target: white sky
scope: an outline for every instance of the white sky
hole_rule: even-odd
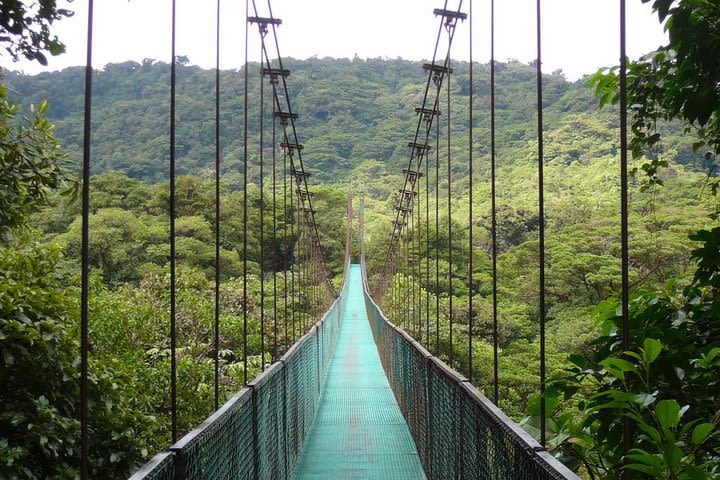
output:
[[[282,57],[307,58],[313,56],[352,57],[356,54],[364,58],[384,57],[417,60],[431,57],[439,22],[432,14],[433,8],[442,7],[443,0],[272,0],[273,14],[284,21],[278,32]],[[569,79],[575,79],[600,67],[618,63],[618,0],[543,0],[543,69],[548,72],[561,68]],[[97,0],[95,6],[94,67],[101,67],[107,63],[150,58],[169,62],[171,0]],[[215,62],[215,0],[177,0],[177,55],[188,55],[191,63],[212,69]],[[535,0],[496,0],[496,59],[502,61],[512,58],[526,62],[535,58]],[[87,0],[76,0],[68,7],[76,11],[75,16],[58,24],[57,33],[67,46],[67,54],[50,58],[48,68],[29,62],[12,63],[4,54],[0,59],[0,65],[4,68],[34,73],[85,64]],[[237,68],[243,64],[244,22],[244,2],[240,0],[221,0],[221,68]],[[640,0],[628,0],[628,54],[634,58],[661,45],[665,36],[656,18]],[[489,59],[489,0],[473,0],[474,60],[484,62]],[[468,21],[458,27],[453,49],[453,58],[468,59]],[[250,33],[250,60],[258,58],[258,35],[254,26]],[[260,16],[267,16],[267,0],[256,0]],[[449,0],[447,8],[456,9],[458,0]],[[468,12],[468,0],[464,0],[462,11]]]

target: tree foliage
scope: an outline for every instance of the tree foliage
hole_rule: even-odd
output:
[[[64,8],[58,8],[57,0],[40,0],[36,2],[28,2],[21,0],[4,0],[0,5],[0,41],[13,60],[18,60],[21,56],[27,59],[37,61],[43,65],[47,65],[46,53],[57,55],[65,52],[65,46],[51,31],[54,22],[72,16],[73,12]]]

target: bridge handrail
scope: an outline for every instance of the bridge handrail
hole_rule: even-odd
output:
[[[361,263],[365,300],[372,330],[386,375],[415,441],[427,478],[473,478],[490,479],[507,478],[579,480],[579,477],[541,447],[539,443],[508,417],[465,378],[429,352],[406,332],[389,321],[369,293],[364,258],[361,254]]]
[[[334,349],[347,299],[347,282],[341,292],[321,319],[280,358],[256,378],[233,396],[197,428],[185,435],[166,452],[159,453],[132,476],[129,480],[191,480],[211,478],[289,478],[316,413],[320,394],[327,372],[328,363]]]

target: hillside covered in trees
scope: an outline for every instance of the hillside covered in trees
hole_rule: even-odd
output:
[[[403,60],[323,59],[285,60],[286,67],[291,69],[290,93],[294,110],[299,114],[299,133],[306,148],[305,157],[316,184],[350,181],[363,162],[381,162],[390,174],[399,174],[407,159],[407,138],[412,134],[416,119],[414,110],[421,98],[425,78],[420,63]],[[95,77],[93,104],[93,172],[117,170],[150,184],[167,178],[169,116],[169,64],[148,60],[106,65]],[[545,126],[549,143],[548,161],[558,154],[552,148],[566,145],[570,148],[568,161],[586,163],[597,155],[618,147],[610,140],[616,136],[616,115],[611,111],[600,111],[586,78],[568,83],[560,71],[544,76]],[[189,65],[178,66],[178,172],[205,176],[214,163],[214,72]],[[25,103],[49,102],[48,118],[55,124],[58,139],[76,164],[82,147],[83,67],[30,76],[4,71],[4,80],[13,97]],[[500,164],[511,164],[528,155],[528,145],[535,140],[535,67],[514,61],[496,65],[498,150]],[[230,186],[238,184],[241,169],[242,145],[243,71],[223,71],[221,78],[221,128],[224,178]],[[485,64],[475,66],[475,146],[480,155],[489,154],[489,67]],[[467,63],[457,63],[452,81],[453,97],[453,141],[465,145],[469,83]],[[690,139],[682,139],[678,128],[664,139],[663,153],[678,163],[704,168],[703,155],[692,151]],[[250,64],[249,98],[259,99],[258,64]],[[249,123],[250,141],[258,143],[258,122]],[[455,168],[461,177],[467,168],[458,154]],[[258,105],[251,105],[250,119],[256,118]],[[588,148],[604,145],[607,150],[600,152]],[[565,135],[569,130],[575,134],[575,139]],[[257,161],[252,172],[257,175]]]
[[[169,65],[151,60],[107,65],[96,76],[93,119],[93,177],[91,188],[92,335],[97,388],[111,392],[104,399],[118,424],[103,425],[101,407],[92,412],[106,431],[121,432],[115,444],[97,446],[98,464],[107,478],[125,475],[156,450],[168,447],[168,347],[166,338],[168,230],[167,198]],[[545,76],[545,167],[547,244],[548,364],[551,375],[560,375],[594,353],[598,339],[613,334],[612,316],[620,286],[617,110],[611,106],[601,110],[586,78],[570,83],[558,72]],[[290,60],[292,105],[300,116],[298,126],[329,264],[336,286],[341,278],[346,193],[365,198],[368,259],[372,283],[383,267],[397,190],[401,185],[425,77],[418,61],[326,59]],[[500,407],[537,434],[538,338],[538,244],[535,67],[513,61],[497,64],[498,224],[498,291],[500,347]],[[383,304],[390,316],[447,359],[452,347],[457,368],[464,372],[473,361],[476,385],[489,394],[492,380],[489,152],[489,66],[476,65],[474,93],[476,163],[472,251],[468,249],[467,150],[468,64],[457,63],[452,81],[452,206],[440,198],[440,231],[430,222],[430,258],[439,258],[440,284],[419,283],[418,288],[440,297],[441,318],[448,318],[449,273],[451,269],[457,330],[450,346],[447,323],[441,325],[440,346],[413,329],[403,305]],[[178,69],[178,229],[180,348],[181,430],[188,431],[212,411],[211,319],[213,263],[214,72],[183,64]],[[709,226],[717,205],[705,187],[715,170],[714,157],[693,149],[694,137],[675,124],[659,124],[664,139],[646,153],[663,163],[652,183],[640,174],[631,183],[630,218],[631,285],[639,309],[653,301],[669,307],[693,281],[696,264],[690,253],[700,244],[688,236]],[[264,258],[254,237],[250,243],[250,351],[241,352],[239,291],[242,235],[242,71],[224,71],[221,84],[223,192],[221,240],[223,394],[228,395],[239,386],[241,355],[250,354],[252,375],[259,373],[260,358],[274,359],[273,330],[266,331],[265,351],[261,351],[258,325],[261,270],[267,286],[282,276],[283,264],[302,264],[298,235],[286,242],[265,237]],[[80,208],[76,199],[49,191],[48,205],[37,205],[23,213],[27,227],[18,237],[26,258],[36,259],[31,280],[57,302],[48,304],[48,317],[63,312],[57,328],[76,336]],[[77,171],[82,145],[83,68],[30,76],[3,72],[9,95],[27,106],[48,99],[47,115],[72,171]],[[570,434],[568,426],[582,408],[573,399],[558,406],[552,440],[558,456],[568,453],[559,448],[570,437],[588,441],[581,431]],[[258,158],[250,158],[249,231],[259,231]],[[471,295],[475,305],[475,356],[467,358],[467,302]],[[2,270],[22,269],[18,246],[7,244],[0,251]],[[452,211],[454,256],[451,266],[444,256],[450,242],[446,228],[448,210]],[[297,313],[315,313],[305,291],[297,305]],[[590,468],[569,454],[564,460],[587,475]],[[249,124],[250,141],[258,145],[258,125]],[[474,289],[469,288],[467,265],[472,254]],[[61,429],[63,419],[50,418],[47,430]],[[435,188],[430,184],[430,212],[435,210]],[[258,98],[258,78],[250,86],[250,96]],[[38,451],[15,452],[17,462]],[[414,281],[398,273],[398,285]],[[294,339],[279,335],[283,347]],[[634,160],[633,167],[642,170],[643,160]]]

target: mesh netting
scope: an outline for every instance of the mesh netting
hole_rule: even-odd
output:
[[[427,476],[431,479],[533,479],[577,479],[578,477],[549,454],[541,449],[540,445],[481,394],[464,378],[433,356],[403,331],[390,323],[366,292],[365,300],[369,318],[382,363],[388,379],[415,441]]]
[[[158,455],[133,476],[132,480],[215,479],[270,479],[287,478],[293,469],[317,410],[319,395],[327,370],[327,363],[333,351],[346,298],[345,288],[340,296],[321,320],[276,363],[227,402],[195,430],[186,435],[167,452]]]

